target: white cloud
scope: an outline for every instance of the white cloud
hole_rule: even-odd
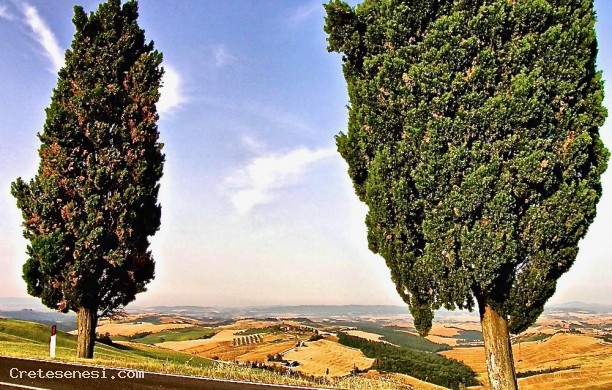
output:
[[[212,46],[212,50],[213,58],[215,66],[220,67],[230,63],[234,58],[231,54],[223,44],[222,44]]]
[[[45,55],[50,59],[54,66],[54,71],[59,70],[64,64],[64,51],[60,46],[57,41],[54,34],[45,22],[40,16],[36,8],[28,4],[24,4],[23,9],[26,24],[30,27],[34,35],[35,40],[41,45]]]
[[[167,65],[163,65],[165,72],[163,78],[163,85],[160,90],[160,98],[157,104],[157,108],[160,114],[168,113],[173,111],[186,101],[186,99],[183,95],[181,86],[182,82],[180,74],[172,67]]]
[[[311,3],[303,6],[302,6],[295,11],[290,17],[290,21],[295,22],[300,22],[306,19],[312,15],[318,12],[323,12],[323,6],[320,1],[315,1]]]
[[[0,18],[10,21],[12,21],[16,19],[15,15],[14,15],[9,11],[7,6],[5,5],[0,5]]]
[[[247,166],[233,173],[225,182],[225,187],[229,190],[231,202],[238,213],[246,216],[256,205],[268,203],[275,197],[275,191],[294,184],[307,169],[312,164],[336,154],[334,149],[324,149],[312,150],[302,147],[284,154],[272,154],[255,158],[249,162]]]

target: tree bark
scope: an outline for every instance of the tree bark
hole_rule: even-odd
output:
[[[481,323],[486,359],[487,371],[491,390],[514,390],[518,389],[513,357],[511,342],[506,319],[498,313],[489,305],[485,303],[479,302]]]
[[[77,357],[80,358],[92,359],[94,350],[95,338],[95,334],[97,323],[97,308],[88,308],[82,307],[78,309],[77,318],[77,329],[78,333],[77,346]]]

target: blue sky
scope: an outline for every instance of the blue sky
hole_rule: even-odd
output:
[[[156,278],[136,301],[137,305],[170,304],[218,305],[317,304],[401,304],[383,260],[368,251],[364,218],[366,210],[353,193],[344,162],[335,151],[333,136],[346,127],[347,99],[339,55],[326,53],[322,1],[251,0],[167,1],[140,0],[140,25],[163,53],[166,70],[159,126],[167,160],[160,197],[163,212],[161,229],[151,242],[157,263]],[[19,176],[28,179],[34,176],[38,164],[36,132],[41,131],[57,72],[73,36],[72,1],[0,0],[0,189],[0,297],[27,296],[21,273],[27,242],[21,237],[21,217],[10,192],[10,182]],[[612,304],[611,245],[607,245],[612,217],[612,168],[604,177],[604,192],[597,219],[582,244],[579,258],[569,273],[563,276],[552,302],[578,300]],[[612,72],[612,3],[596,0],[600,54],[598,64],[607,80]],[[609,120],[601,131],[608,148],[612,146]],[[98,1],[80,1],[87,12],[95,9]]]

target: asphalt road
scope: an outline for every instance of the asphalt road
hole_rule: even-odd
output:
[[[239,390],[272,390],[305,389],[297,387],[267,385],[243,382],[232,382],[188,377],[164,375],[145,372],[126,371],[110,368],[76,365],[54,362],[0,357],[0,389],[64,390],[85,390],[89,389],[112,390],[135,389],[141,390],[150,389],[168,389]],[[137,375],[142,377],[137,379]]]

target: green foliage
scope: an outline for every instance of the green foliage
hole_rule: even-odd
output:
[[[159,316],[144,316],[142,317],[138,317],[137,321],[140,322],[145,322],[153,324],[161,324],[162,322]]]
[[[319,340],[324,339],[324,337],[322,335],[318,334],[314,334],[307,340],[310,342],[318,341]]]
[[[138,332],[132,335],[130,341],[137,341],[137,340],[153,334],[153,332],[149,331],[145,331],[143,332]]]
[[[562,371],[579,369],[581,367],[578,365],[571,365],[573,366],[558,367],[554,367],[538,370],[532,370],[522,371],[517,373],[517,378],[524,378],[532,376],[537,375],[547,374]]]
[[[138,9],[136,0],[121,5],[121,0],[109,0],[88,16],[81,7],[75,7],[74,23],[76,30],[70,50],[66,51],[66,64],[59,72],[58,82],[47,110],[44,130],[40,135],[40,165],[37,175],[28,184],[19,177],[12,185],[11,190],[23,215],[24,237],[30,241],[27,251],[28,258],[23,267],[23,277],[27,283],[28,293],[41,299],[46,306],[64,312],[82,307],[97,309],[102,316],[132,301],[154,277],[154,261],[148,247],[148,238],[159,229],[161,210],[157,200],[164,159],[158,137],[156,105],[163,72],[161,67],[162,55],[146,42],[144,32],[137,24]]]
[[[277,333],[281,332],[281,328],[280,324],[275,326],[271,326],[262,328],[253,328],[244,330],[237,333],[234,334],[236,335],[247,335],[262,334],[273,333]]]
[[[329,50],[342,53],[350,103],[348,132],[337,135],[338,150],[347,163],[357,196],[370,207],[366,220],[370,250],[384,257],[400,296],[409,306],[420,334],[428,333],[435,309],[473,308],[475,303],[490,305],[508,320],[511,332],[520,332],[534,322],[555,290],[557,279],[571,267],[578,252],[578,243],[593,220],[601,193],[600,175],[605,171],[609,154],[599,137],[599,129],[607,114],[604,107],[601,74],[594,69],[597,50],[592,1],[462,0],[366,0],[354,9],[340,0],[333,0],[325,6]]]
[[[213,336],[217,333],[214,329],[197,326],[178,329],[169,329],[157,333],[144,335],[140,337],[132,337],[130,341],[131,341],[143,344],[155,344],[168,341],[182,341],[202,339],[206,339]]]
[[[385,371],[406,374],[428,382],[455,389],[463,385],[468,386],[479,385],[474,372],[468,367],[461,363],[437,354],[402,347],[398,347],[379,342],[370,341],[340,332],[338,335],[340,343],[349,347],[360,349],[367,357],[376,359],[372,368]]]
[[[518,336],[513,342],[515,344],[523,342],[529,342],[544,341],[550,338],[553,335],[542,333],[535,333],[537,334],[532,334],[522,335]]]
[[[482,332],[474,330],[461,330],[454,338],[458,339],[465,340],[465,342],[479,342],[483,341]]]
[[[395,345],[412,349],[429,352],[438,352],[452,349],[449,346],[432,342],[423,337],[418,336],[408,333],[405,329],[397,327],[361,327],[358,329],[371,333],[381,335],[383,340]]]
[[[113,345],[113,341],[111,337],[109,332],[107,332],[103,334],[96,334],[96,342],[102,343],[108,345]]]

